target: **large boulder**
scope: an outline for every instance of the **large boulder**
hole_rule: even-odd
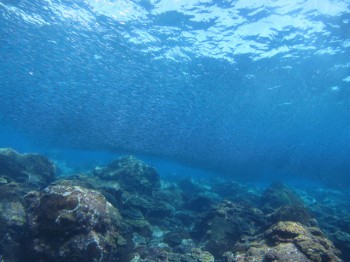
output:
[[[310,213],[306,207],[298,205],[285,205],[275,210],[269,217],[272,224],[276,223],[280,221],[289,221],[300,222],[301,224],[309,226],[310,225],[316,224],[316,222],[312,217]]]
[[[148,165],[132,156],[126,156],[118,159],[109,164],[107,167],[101,168],[95,168],[94,174],[105,180],[118,181],[122,188],[129,192],[143,194],[148,195],[152,195],[153,191],[159,189],[160,185],[160,179],[156,169]]]
[[[296,206],[304,206],[304,204],[302,200],[295,192],[295,191],[288,187],[282,184],[278,183],[275,183],[265,190],[261,198],[261,204],[264,210],[268,212],[272,212],[276,209],[283,206],[287,205]]]
[[[118,254],[118,244],[122,244],[123,240],[118,231],[121,221],[121,217],[117,209],[110,204],[99,192],[77,186],[53,185],[45,189],[41,192],[31,192],[26,197],[29,206],[27,215],[31,233],[29,250],[32,261],[109,261]]]
[[[236,182],[235,182],[228,180],[229,181],[223,180],[225,181],[218,181],[211,186],[212,191],[216,193],[223,198],[231,201],[237,203],[245,203],[254,206],[256,206],[259,201],[260,195],[256,192],[257,190],[253,188],[248,188]]]
[[[25,261],[23,256],[24,252],[22,252],[24,243],[28,235],[28,228],[26,218],[26,211],[23,198],[27,193],[33,190],[39,190],[43,188],[53,181],[55,177],[55,170],[54,166],[46,157],[35,154],[20,154],[11,149],[4,148],[0,150],[0,257],[3,257],[5,261],[10,261],[14,262],[21,261]]]
[[[55,179],[55,168],[53,164],[46,157],[36,154],[20,154],[12,149],[6,148],[2,148],[0,151],[0,179],[1,181],[0,186],[6,184],[11,183],[25,183],[33,186],[33,189],[40,189],[46,186]]]
[[[102,179],[98,176],[84,175],[76,175],[65,179],[65,180],[56,181],[55,184],[68,185],[76,185],[96,190],[103,194],[109,202],[119,210],[126,225],[130,226],[133,231],[145,237],[151,235],[150,224],[155,224],[161,226],[167,226],[171,221],[177,208],[175,208],[181,206],[183,201],[179,191],[163,187],[159,190],[153,191],[152,195],[138,193],[134,191],[130,192],[123,188],[118,181],[108,180]]]
[[[279,222],[271,227],[263,234],[246,244],[247,248],[236,253],[235,258],[238,261],[291,261],[309,262],[316,261],[331,261],[336,262],[341,260],[339,257],[340,252],[335,248],[332,242],[328,240],[318,228],[314,227],[307,227],[299,223],[290,221],[282,221],[284,222]]]
[[[196,241],[200,243],[219,260],[223,258],[224,253],[231,250],[235,243],[239,241],[243,235],[254,235],[260,232],[266,225],[265,217],[261,211],[252,207],[239,205],[228,201],[224,201],[206,212],[200,214],[197,218],[191,235]]]

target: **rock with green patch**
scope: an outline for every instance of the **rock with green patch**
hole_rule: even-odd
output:
[[[339,257],[340,253],[334,246],[332,242],[326,238],[318,228],[305,226],[300,223],[289,221],[282,221],[284,222],[279,222],[271,227],[263,234],[248,242],[245,250],[239,250],[235,256],[236,261],[280,261],[317,262],[329,261],[330,262],[337,262],[342,260]]]

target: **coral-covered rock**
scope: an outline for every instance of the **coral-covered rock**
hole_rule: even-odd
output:
[[[134,191],[130,192],[123,188],[118,181],[106,180],[100,178],[96,176],[82,175],[69,177],[70,180],[55,181],[56,184],[65,185],[80,185],[88,187],[98,191],[105,196],[107,200],[119,209],[120,213],[124,219],[124,222],[133,229],[133,231],[138,233],[145,237],[150,235],[151,233],[149,228],[150,224],[162,225],[170,223],[167,221],[172,217],[174,212],[176,209],[173,205],[180,206],[182,201],[181,196],[178,191],[174,190],[165,189],[154,191],[152,195],[142,194]]]
[[[136,233],[143,237],[151,237],[152,233],[151,226],[149,222],[145,219],[144,218],[136,219],[137,218],[133,219],[126,218],[128,219],[124,219],[125,224],[129,226],[130,228],[130,230],[128,231],[132,232],[132,234]]]
[[[337,191],[338,190],[316,189],[313,191],[308,191],[308,194],[305,196],[311,197],[316,200],[308,206],[317,219],[318,223],[327,236],[341,252],[341,258],[345,261],[350,261],[350,216],[349,218],[350,210],[350,197],[349,193]]]
[[[0,150],[0,253],[6,261],[24,261],[22,256],[23,244],[28,232],[26,220],[26,212],[23,203],[23,198],[25,194],[33,190],[39,190],[52,182],[55,176],[55,169],[52,163],[46,157],[35,154],[20,154],[13,150],[5,148]]]
[[[130,192],[135,192],[137,193],[151,195],[154,190],[159,189],[160,185],[160,181],[159,176],[156,169],[131,156],[122,157],[114,161],[105,168],[98,168],[94,170],[94,174],[98,176],[103,179],[108,180],[118,181],[122,188]]]
[[[348,233],[337,230],[336,230],[329,234],[328,234],[331,239],[335,245],[341,252],[341,256],[344,262],[345,261],[350,261],[350,234]]]
[[[279,222],[271,227],[259,238],[247,244],[247,249],[244,251],[237,252],[235,259],[238,261],[309,261],[342,261],[339,257],[339,252],[330,241],[326,238],[318,228],[309,228],[299,223],[288,221]]]
[[[163,181],[162,181],[160,190],[156,191],[154,195],[154,198],[161,201],[169,203],[175,208],[179,210],[183,208],[185,204],[187,199],[184,194],[182,190],[179,188],[177,184],[171,183],[167,183]]]
[[[168,261],[171,262],[183,261],[184,262],[213,262],[215,261],[214,256],[207,251],[204,251],[198,248],[193,248],[189,254],[185,254],[169,253],[168,257]]]
[[[39,189],[44,187],[54,180],[55,174],[55,169],[53,164],[46,157],[36,154],[20,154],[15,151],[11,149],[6,148],[4,149],[0,149],[0,177],[2,181],[0,184],[6,184],[12,182],[23,183],[27,183],[32,185]]]
[[[187,179],[182,179],[182,180],[178,182],[179,187],[183,192],[186,196],[191,198],[200,193],[202,193],[206,191],[205,188],[198,183],[192,179],[185,178]]]
[[[15,229],[20,228],[21,228],[25,225],[26,221],[25,211],[23,206],[21,202],[17,201],[12,202],[2,201],[4,202],[0,202],[0,227],[15,228]]]
[[[298,249],[293,243],[282,243],[270,249],[266,248],[267,249],[255,248],[257,249],[252,248],[247,252],[250,257],[260,257],[261,254],[265,254],[263,260],[259,260],[257,261],[276,262],[274,261],[283,262],[310,262],[310,260],[301,252]]]
[[[25,210],[21,202],[17,201],[11,201],[3,200],[0,204],[0,252],[3,256],[5,261],[11,261],[16,262],[23,261],[24,258],[20,255],[24,252],[21,252],[21,244],[27,233],[26,222]]]
[[[183,226],[190,226],[194,223],[195,219],[195,213],[192,211],[184,210],[186,211],[179,211],[175,212],[174,216],[176,220],[180,222]]]
[[[283,185],[284,184],[275,183],[265,190],[261,198],[261,203],[264,208],[268,211],[272,211],[277,208],[281,207],[285,205],[299,206],[303,206],[304,204],[301,198],[290,188]]]
[[[121,223],[121,217],[117,209],[112,206],[101,194],[96,191],[87,189],[77,186],[71,186],[55,185],[47,188],[40,193],[35,192],[29,193],[26,197],[29,207],[28,218],[32,239],[31,254],[34,261],[108,261],[117,254],[118,250],[117,244],[120,237],[117,230]]]
[[[116,181],[105,180],[93,175],[89,174],[76,174],[72,176],[65,177],[64,179],[54,181],[56,185],[70,186],[78,186],[83,187],[89,189],[96,190],[103,194],[106,198],[108,202],[109,202],[114,206],[119,208],[124,201],[129,198],[129,194],[121,188],[120,184]]]
[[[192,235],[196,240],[205,243],[206,249],[213,254],[216,258],[221,259],[226,251],[230,251],[236,242],[240,239],[242,235],[252,235],[257,233],[266,226],[266,222],[264,216],[261,211],[255,208],[248,207],[235,204],[229,201],[225,201],[207,212],[200,214],[195,223]]]
[[[215,200],[209,195],[205,194],[199,194],[187,202],[189,203],[186,204],[188,205],[184,206],[188,209],[196,212],[200,212],[205,211],[213,205]]]
[[[189,239],[190,237],[188,233],[184,231],[181,231],[177,232],[170,232],[165,235],[163,241],[166,243],[171,247],[175,247],[181,245],[182,241],[185,239]]]
[[[277,209],[271,216],[271,221],[273,224],[278,222],[281,221],[290,221],[299,222],[303,224],[308,226],[309,224],[313,222],[310,214],[306,207],[298,205],[286,205]]]
[[[297,237],[301,235],[305,235],[308,234],[308,230],[299,223],[288,221],[283,221],[285,222],[280,222],[274,225],[265,232],[265,235],[267,239],[275,244],[287,242],[291,242]]]
[[[215,260],[212,254],[211,255],[208,251],[204,251],[198,248],[191,249],[188,253],[184,254],[176,253],[168,251],[164,249],[158,248],[150,248],[142,251],[141,254],[135,254],[135,257],[129,261],[136,262],[173,262],[214,262]]]
[[[249,188],[247,188],[236,182],[230,181],[218,181],[212,185],[212,191],[216,193],[223,198],[231,201],[237,203],[245,203],[254,206],[258,203],[259,203],[260,195],[259,195],[253,190]]]
[[[5,184],[0,185],[0,200],[13,201],[21,201],[24,195],[32,190],[33,190],[33,186],[28,185],[25,183],[10,182]]]

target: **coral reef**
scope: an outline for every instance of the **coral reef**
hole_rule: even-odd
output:
[[[311,191],[307,193],[296,191],[282,184],[273,184],[264,191],[254,188],[249,188],[232,181],[181,179],[176,182],[167,181],[165,176],[161,179],[156,169],[133,157],[121,157],[105,167],[97,167],[90,172],[78,173],[68,176],[55,177],[55,167],[46,157],[33,154],[20,154],[10,149],[0,149],[0,258],[5,262],[68,261],[175,262],[189,262],[282,261],[342,261],[348,261],[350,250],[349,204],[350,198],[334,192]]]

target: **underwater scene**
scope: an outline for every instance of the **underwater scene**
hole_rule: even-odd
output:
[[[290,262],[350,262],[350,0],[0,0],[0,262]]]

